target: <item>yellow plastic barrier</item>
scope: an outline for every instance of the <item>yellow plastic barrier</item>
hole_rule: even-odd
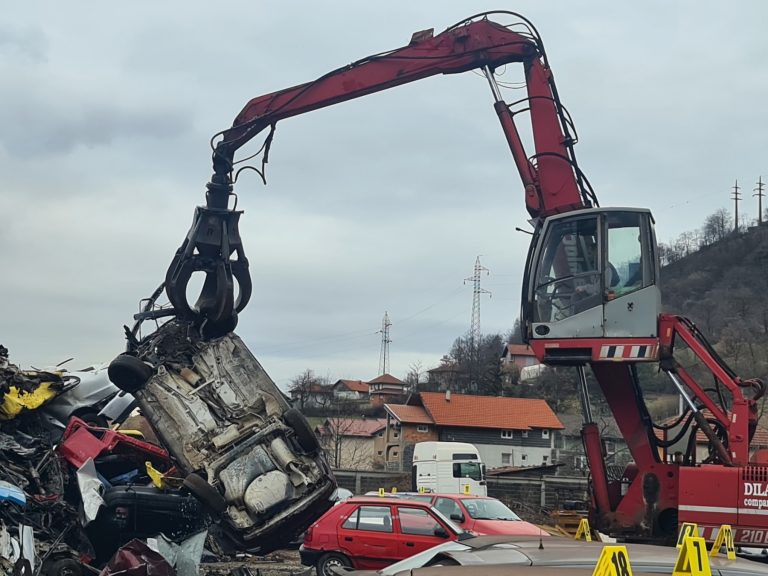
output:
[[[682,525],[680,529],[676,546],[678,549],[682,547],[684,538],[689,536],[694,537],[698,536],[698,527],[696,523],[691,523],[687,522]]]
[[[588,521],[585,517],[580,520],[575,536],[576,541],[584,536],[585,541],[590,542],[592,541],[591,534],[591,529]]]
[[[604,547],[593,572],[593,576],[633,576],[629,555],[626,546],[620,545],[610,545]]]
[[[707,552],[706,541],[701,537],[696,536],[694,537],[685,535],[683,539],[675,566],[673,572],[673,576],[711,576],[712,573]]]
[[[722,547],[725,546],[726,550],[726,555],[729,560],[733,560],[736,559],[734,540],[733,532],[730,525],[724,524],[720,528],[709,554],[712,558],[719,554]]]

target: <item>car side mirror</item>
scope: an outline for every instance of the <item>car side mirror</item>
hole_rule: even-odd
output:
[[[446,530],[441,526],[439,525],[435,527],[433,532],[435,536],[442,538],[448,538],[448,534]]]
[[[450,515],[450,519],[459,522],[464,522],[465,518],[463,514],[459,513],[453,513]]]

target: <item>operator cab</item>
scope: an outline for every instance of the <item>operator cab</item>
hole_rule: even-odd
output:
[[[655,338],[657,334],[657,320],[661,304],[658,284],[659,269],[652,214],[646,209],[622,208],[591,208],[549,217],[542,224],[532,240],[523,287],[523,320],[527,337],[533,346],[536,340],[609,339]],[[591,358],[580,358],[584,361],[595,360],[594,354],[590,353]],[[552,341],[546,348],[554,348]],[[601,344],[610,346],[611,342]]]

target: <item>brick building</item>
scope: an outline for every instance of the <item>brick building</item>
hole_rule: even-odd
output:
[[[386,468],[390,470],[409,470],[412,462],[413,447],[416,442],[430,440],[465,442],[474,444],[487,468],[514,466],[539,466],[553,463],[555,454],[555,432],[565,428],[545,400],[537,399],[482,396],[458,394],[447,392],[423,392],[410,398],[407,405],[384,405],[387,412],[387,427],[383,452]]]

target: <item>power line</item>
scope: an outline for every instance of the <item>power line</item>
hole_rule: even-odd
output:
[[[765,184],[762,181],[762,177],[760,176],[757,184],[757,188],[754,189],[755,193],[752,195],[758,197],[758,224],[761,225],[762,223],[763,210],[762,209],[762,198],[766,195],[762,192]]]
[[[739,219],[738,204],[741,200],[740,188],[738,185],[738,180],[736,180],[734,185],[732,188],[733,192],[731,198],[734,202],[735,210],[734,209],[735,216],[734,227],[734,231],[738,233],[739,225]]]
[[[389,370],[389,344],[391,343],[390,332],[391,323],[387,312],[386,311],[382,321],[382,328],[380,332],[382,334],[379,364],[379,375],[387,374]]]

